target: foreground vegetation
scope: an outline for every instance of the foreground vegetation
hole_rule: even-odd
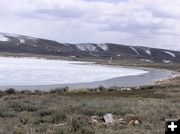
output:
[[[9,89],[5,91],[0,91],[0,133],[3,134],[48,134],[99,134],[121,134],[128,134],[135,133],[139,134],[152,133],[164,133],[164,122],[165,118],[180,118],[180,89],[178,84],[169,86],[161,84],[156,86],[140,87],[137,89],[133,88],[128,91],[120,91],[120,88],[116,88],[106,89],[102,87],[97,88],[96,91],[90,90],[68,91],[68,88],[60,89],[56,89],[49,92],[41,92],[37,90],[33,92],[25,91],[18,92],[13,89]],[[139,120],[140,124],[136,126],[132,125],[122,124],[109,125],[103,124],[94,124],[90,121],[92,116],[98,116],[103,123],[102,115],[112,113],[115,118],[136,118]]]

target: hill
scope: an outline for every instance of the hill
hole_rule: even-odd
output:
[[[81,58],[102,59],[119,59],[121,60],[126,59],[130,59],[138,61],[142,61],[149,62],[172,64],[173,63],[180,63],[180,52],[176,51],[161,49],[152,48],[139,46],[129,46],[125,45],[108,43],[100,44],[84,43],[78,44],[60,43],[55,41],[37,38],[20,35],[3,33],[0,33],[0,52],[19,53],[27,53],[36,54],[51,55],[73,57]]]

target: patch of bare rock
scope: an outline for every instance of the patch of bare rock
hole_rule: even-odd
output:
[[[113,114],[109,113],[102,116],[103,117],[99,116],[91,116],[90,121],[90,123],[96,126],[101,127],[116,127],[123,128],[129,126],[140,126],[142,123],[139,117],[132,114],[128,114],[122,117],[117,116],[115,115],[111,115]]]

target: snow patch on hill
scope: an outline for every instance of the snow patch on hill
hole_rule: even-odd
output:
[[[175,54],[169,51],[164,51],[166,54],[170,55],[170,56],[175,58],[177,56]]]
[[[154,61],[147,59],[141,59],[139,60],[149,62],[153,63]]]
[[[76,44],[76,47],[81,50],[84,51],[93,51],[91,52],[97,51],[96,45],[95,47],[93,44]]]
[[[20,39],[20,44],[25,44],[25,40],[24,39]]]
[[[133,47],[130,47],[133,51],[139,55],[141,54]]]
[[[173,63],[169,60],[163,60],[163,62],[168,64],[169,63]]]
[[[3,42],[10,40],[8,38],[3,35],[0,34],[0,41],[5,41]]]
[[[150,49],[146,49],[145,52],[146,54],[151,55],[151,53]]]
[[[107,45],[108,44],[98,44],[96,45],[102,49],[102,50],[107,51],[109,49]]]

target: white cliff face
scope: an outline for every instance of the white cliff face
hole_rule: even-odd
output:
[[[143,70],[133,69],[127,68],[115,67],[96,65],[83,62],[62,61],[58,60],[47,60],[43,59],[27,58],[14,58],[0,57],[0,86],[4,86],[31,85],[46,85],[57,84],[76,83],[87,82],[100,81],[117,77],[127,76],[140,75],[148,72]]]

